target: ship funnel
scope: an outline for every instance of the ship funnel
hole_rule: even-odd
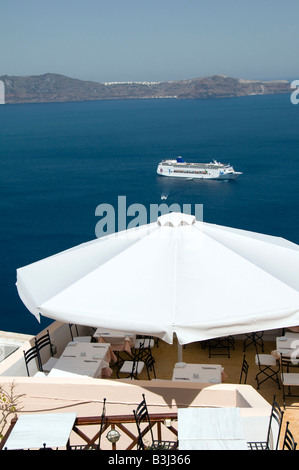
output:
[[[177,163],[184,163],[184,161],[182,157],[180,156],[178,156],[177,159]]]

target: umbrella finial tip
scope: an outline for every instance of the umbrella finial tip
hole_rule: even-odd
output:
[[[158,217],[157,222],[159,226],[165,226],[176,227],[186,225],[192,225],[196,222],[196,218],[192,215],[179,212],[170,212]]]

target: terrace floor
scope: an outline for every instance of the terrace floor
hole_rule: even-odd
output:
[[[243,339],[235,340],[234,350],[230,350],[230,358],[220,355],[209,358],[209,353],[207,348],[203,349],[200,342],[186,345],[183,349],[183,361],[187,363],[210,363],[222,365],[227,376],[225,383],[239,384],[239,382],[243,358],[246,353],[246,359],[249,364],[249,369],[247,379],[247,383],[257,390],[257,384],[255,377],[258,371],[258,367],[255,363],[255,349],[252,345],[243,352]],[[152,352],[155,359],[155,368],[157,379],[171,380],[173,368],[178,359],[177,344],[169,345],[163,341],[159,341],[159,346],[152,349]],[[290,421],[290,427],[295,439],[299,445],[299,397],[297,398],[287,398],[286,405],[281,435],[284,436],[284,429],[287,421]],[[268,403],[272,404],[273,396],[276,395],[276,400],[283,408],[283,400],[282,391],[272,380],[268,380],[260,385],[258,392]],[[264,341],[264,354],[270,354],[275,348],[275,341]],[[147,380],[146,370],[138,378]],[[116,378],[115,370],[110,378]]]
[[[62,410],[64,406],[69,410],[74,411],[79,397],[81,401],[84,386],[84,401],[81,405],[79,416],[95,416],[94,412],[90,414],[84,407],[89,407],[89,396],[94,397],[94,392],[89,387],[94,385],[107,387],[104,393],[108,402],[114,403],[117,391],[114,383],[109,384],[110,380],[117,383],[112,379],[117,379],[116,370],[112,367],[113,373],[110,379],[105,379],[99,382],[95,379],[87,379],[86,385],[82,382],[80,388],[70,397],[69,392],[71,385],[65,385],[64,379],[45,378],[47,384],[46,391],[42,392],[40,387],[38,392],[34,389],[41,384],[44,379],[37,379],[24,377],[23,385],[28,392],[29,400],[25,407],[24,412],[43,411],[58,409]],[[220,364],[224,369],[226,375],[225,384],[239,384],[243,355],[243,340],[237,337],[229,358],[224,355],[219,355],[209,358],[208,348],[202,348],[202,344],[198,342],[186,345],[183,349],[183,355],[182,360],[187,363],[205,364],[207,363]],[[157,380],[171,380],[174,366],[178,361],[178,348],[176,343],[170,345],[160,340],[158,347],[152,348],[152,353],[155,359],[155,368]],[[290,421],[290,429],[299,445],[299,397],[297,398],[288,398],[287,400],[281,436],[284,436],[284,429],[287,421]],[[276,400],[283,408],[283,398],[282,391],[272,380],[267,380],[257,391],[270,405],[273,400],[273,396],[276,395]],[[246,349],[246,359],[249,364],[249,370],[246,384],[258,389],[255,377],[259,369],[255,363],[255,356],[256,352],[253,345]],[[264,338],[264,353],[269,354],[276,348],[275,341]],[[138,377],[144,384],[149,381],[145,370]],[[58,400],[57,389],[58,383],[64,387]],[[2,377],[3,383],[9,383],[11,377]],[[130,398],[127,408],[132,412],[133,406]],[[182,381],[179,386],[181,391],[187,390]],[[113,408],[111,415],[118,415]],[[127,384],[121,393],[126,393]],[[98,390],[96,396],[96,403],[98,400]],[[122,401],[127,402],[123,395]],[[101,392],[99,397],[105,396]],[[138,380],[135,385],[139,385]],[[140,394],[138,391],[138,400]],[[43,402],[45,398],[47,403]],[[98,413],[98,405],[96,407]]]

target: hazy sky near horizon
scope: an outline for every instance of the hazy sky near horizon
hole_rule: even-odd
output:
[[[299,79],[298,60],[297,54],[299,42],[299,0],[293,0],[81,0],[0,0],[0,75],[35,75],[49,72],[67,75],[75,78],[98,81],[144,81],[177,80],[217,74],[250,79]]]

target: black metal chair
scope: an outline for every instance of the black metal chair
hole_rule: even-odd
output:
[[[232,336],[225,336],[227,337],[222,337],[210,339],[208,340],[209,358],[210,358],[215,355],[217,355],[226,356],[230,358],[230,350],[235,348],[234,347],[234,340]],[[219,351],[217,352],[212,352],[214,351]]]
[[[151,336],[143,336],[139,335],[136,339],[134,344],[134,348],[132,351],[133,355],[138,353],[139,349],[142,348],[144,357],[151,355],[151,349],[154,347],[155,343],[154,338]]]
[[[38,338],[35,338],[35,345],[38,351],[40,359],[40,363],[42,364],[42,368],[41,370],[45,372],[49,372],[55,364],[57,360],[54,356],[54,349],[51,340],[49,332],[47,329],[47,333],[42,336]],[[43,364],[42,362],[41,351],[46,347],[50,348],[49,349],[50,355],[50,359],[49,359]]]
[[[155,440],[153,433],[152,426],[146,402],[145,396],[146,395],[142,394],[143,399],[136,409],[133,411],[138,432],[137,450],[164,450],[177,449],[178,443],[177,441],[173,441]],[[148,445],[145,444],[143,438],[147,432],[150,432],[151,439],[151,443]],[[147,426],[142,431],[141,426],[141,422],[146,422]]]
[[[72,342],[74,339],[74,337],[72,329],[73,327],[75,328],[76,336],[79,336],[78,328],[76,324],[69,324],[69,328]]]
[[[88,444],[89,443],[84,444],[74,445],[70,445],[68,446],[68,450],[101,450],[100,446],[102,434],[105,429],[107,423],[106,412],[106,398],[104,398],[103,401],[102,413],[101,415],[100,428],[98,434],[98,443]]]
[[[151,378],[151,373],[155,374],[154,375],[154,378],[156,378],[155,367],[155,360],[152,354],[152,349],[154,342],[153,338],[149,336],[144,336],[141,340],[139,344],[137,349],[134,349],[133,354],[137,356],[137,360],[144,362],[146,368],[149,381]]]
[[[258,345],[260,347],[261,347],[262,352],[264,352],[264,347],[263,336],[264,332],[262,331],[258,331],[260,332],[254,332],[247,334],[245,334],[245,339],[243,345],[243,351],[244,353],[249,346],[254,345],[257,350]]]
[[[281,355],[280,361],[281,365],[281,378],[283,394],[284,409],[286,405],[286,397],[297,397],[299,396],[298,392],[296,395],[293,391],[295,387],[299,388],[299,367],[296,360],[294,362],[290,356]]]
[[[151,354],[148,355],[148,356],[144,358],[145,365],[147,370],[148,379],[150,380],[151,378],[151,373],[155,374],[154,375],[154,378],[156,378],[155,366],[155,360]]]
[[[120,378],[119,374],[125,374],[126,378],[134,379],[137,380],[139,375],[143,370],[145,366],[144,358],[143,345],[141,344],[139,349],[138,349],[136,354],[135,354],[128,360],[122,360],[119,354],[118,359],[118,367],[116,373],[118,378]]]
[[[247,361],[246,360],[246,355],[244,355],[243,358],[242,366],[241,371],[240,377],[239,384],[246,384],[247,382],[247,378],[249,367],[249,365]]]
[[[105,429],[104,429],[107,423],[106,412],[106,398],[104,398],[103,403],[103,405],[101,417],[101,421],[99,433],[98,448],[100,451],[100,446],[102,435],[102,434]]]
[[[273,398],[272,408],[270,416],[268,430],[267,434],[267,438],[265,442],[248,442],[248,446],[250,450],[278,450],[279,442],[280,435],[284,412],[276,401],[276,395]],[[275,438],[273,435],[273,421],[277,423],[277,428]]]
[[[33,360],[35,360],[35,363],[37,371],[39,371],[43,372],[42,365],[40,359],[39,352],[36,346],[34,346],[32,347],[26,351],[23,351],[26,368],[28,377],[30,377],[29,363]]]
[[[283,443],[282,450],[296,450],[297,444],[297,443],[294,438],[293,435],[289,429],[289,423],[287,420],[286,427]]]
[[[145,338],[150,338],[156,347],[160,347],[159,346],[160,339],[157,337],[145,335],[138,335],[137,333],[136,338],[135,345],[137,341],[138,343],[138,340]]]
[[[153,373],[155,379],[156,378],[155,365],[155,360],[151,353],[151,348],[145,351],[144,344],[145,343],[141,343],[139,349],[135,350],[133,356],[128,360],[122,360],[120,356],[118,358],[118,367],[116,373],[118,378],[120,378],[119,374],[126,374],[126,378],[134,379],[137,380],[141,372],[146,368],[147,374],[149,381],[151,378],[151,373]]]
[[[279,389],[281,388],[278,374],[280,370],[280,365],[277,359],[271,354],[260,354],[256,346],[255,362],[259,369],[259,371],[255,377],[257,382],[257,389],[259,389],[261,384],[270,379],[277,384]],[[263,377],[262,380],[259,378]]]
[[[58,450],[58,448],[55,449],[47,447],[47,444],[45,443],[42,445],[44,446],[38,449],[39,451],[41,450],[45,451],[49,451]]]
[[[47,330],[47,333],[42,336],[38,338],[35,338],[35,344],[37,348],[39,351],[43,349],[44,347],[49,346],[50,350],[50,354],[53,355],[53,349],[49,332],[49,330]]]

